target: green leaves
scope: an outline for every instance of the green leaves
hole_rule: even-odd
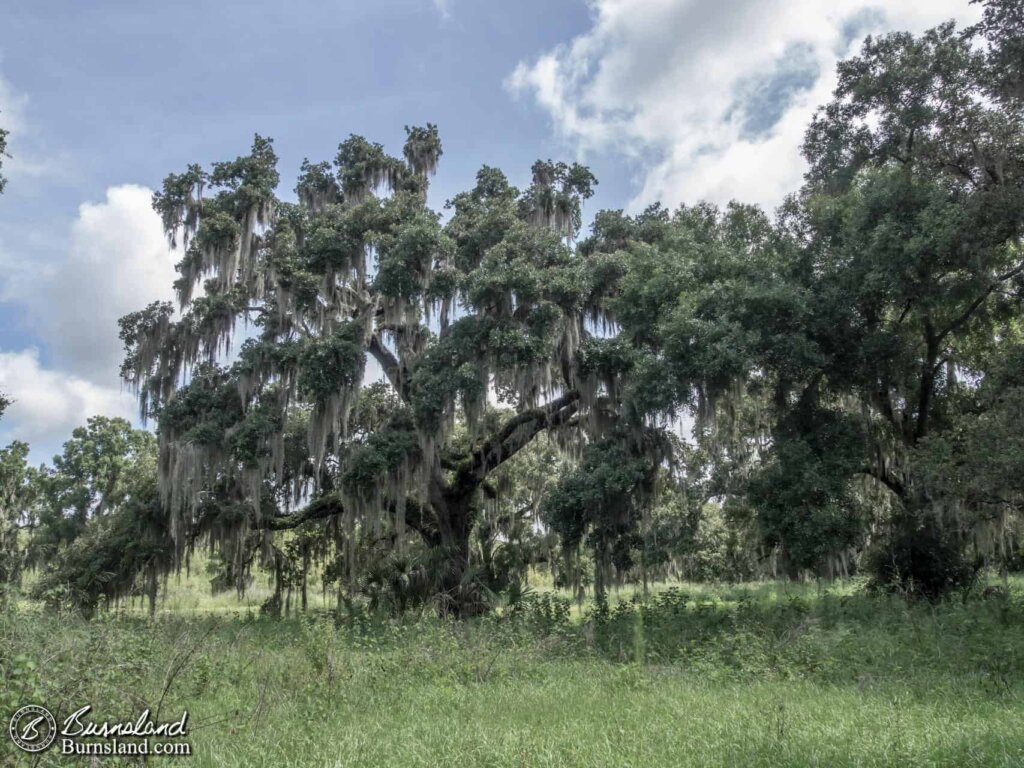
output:
[[[454,249],[452,241],[443,234],[436,216],[422,212],[405,220],[390,234],[378,237],[376,241],[378,256],[374,288],[384,296],[411,301],[421,296],[430,282],[434,262],[447,262]]]
[[[538,161],[532,166],[533,183],[520,202],[520,211],[525,219],[550,228],[564,237],[571,238],[578,233],[581,223],[581,202],[592,196],[597,181],[588,168],[575,163],[570,166],[562,162]]]
[[[161,190],[153,194],[153,208],[161,217],[164,229],[172,248],[177,245],[179,229],[184,227],[184,245],[187,249],[189,239],[194,232],[198,223],[200,204],[203,188],[207,181],[207,175],[199,165],[190,165],[184,173],[167,175]]]
[[[232,161],[214,163],[208,178],[210,184],[222,188],[231,194],[235,205],[235,215],[241,216],[254,207],[262,207],[273,200],[275,191],[280,179],[279,173],[276,169],[277,157],[273,149],[273,140],[256,134],[249,155],[241,156]]]
[[[301,265],[318,277],[330,269],[343,275],[358,270],[364,258],[364,251],[368,234],[351,212],[336,204],[326,204],[306,222],[301,244],[301,255],[304,261]],[[275,243],[279,248],[283,244],[280,239],[282,234],[279,226],[275,233]],[[274,253],[276,259],[284,254]]]
[[[386,155],[381,144],[369,142],[361,136],[351,135],[349,139],[341,143],[335,161],[338,171],[338,178],[341,190],[346,200],[350,202],[358,202],[384,184],[390,189],[396,189],[402,171],[399,162]]]
[[[357,321],[338,325],[330,335],[304,342],[297,360],[298,383],[301,396],[308,402],[322,402],[344,390],[358,386],[361,380],[365,363],[365,344],[363,327]]]
[[[805,401],[784,416],[775,429],[773,451],[750,479],[749,498],[757,511],[760,530],[766,544],[780,547],[786,565],[792,573],[823,568],[833,559],[853,551],[862,544],[871,520],[871,508],[858,494],[854,480],[866,465],[863,447],[867,436],[863,425],[855,416],[836,409],[821,408]]]
[[[196,443],[210,447],[221,447],[229,430],[240,420],[243,414],[242,404],[236,387],[228,371],[212,363],[204,363],[193,370],[191,380],[176,393],[175,397],[159,410],[159,430],[167,438],[187,443]]]
[[[616,566],[623,572],[631,565],[629,551],[635,542],[634,538],[643,508],[649,503],[655,475],[656,461],[635,447],[626,434],[618,433],[586,446],[580,465],[563,476],[544,498],[543,509],[546,521],[559,534],[563,547],[571,551],[585,541],[594,549],[599,568],[614,552],[618,554]]]
[[[204,216],[202,225],[198,230],[194,243],[196,248],[200,253],[227,250],[236,248],[241,234],[241,227],[234,217],[223,211],[218,211],[210,215]]]
[[[461,398],[464,403],[479,403],[485,395],[486,385],[479,362],[485,358],[487,336],[493,325],[489,322],[480,318],[464,317],[454,323],[447,334],[427,349],[420,361],[412,385],[412,404],[418,426],[427,434],[441,430],[451,415],[456,398]]]
[[[328,205],[339,202],[339,189],[332,170],[331,164],[327,162],[312,163],[306,158],[302,163],[300,175],[295,191],[301,204],[314,212],[318,212]]]
[[[364,443],[355,447],[346,458],[345,467],[341,479],[344,488],[356,497],[371,498],[375,491],[379,492],[382,486],[387,484],[402,467],[414,464],[419,455],[419,440],[410,412],[398,408],[379,429],[369,434]]]
[[[423,176],[435,173],[440,156],[443,154],[437,126],[428,122],[427,127],[405,127],[407,137],[403,152],[405,159],[414,173]]]

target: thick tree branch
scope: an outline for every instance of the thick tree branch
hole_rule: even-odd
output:
[[[549,418],[566,407],[575,404],[579,399],[580,395],[576,390],[572,390],[541,407],[525,411],[509,419],[495,434],[488,442],[494,442],[503,443],[511,437],[520,426],[530,423],[535,423],[539,420],[543,421]],[[542,423],[541,428],[546,425]]]
[[[921,378],[918,399],[917,422],[911,442],[916,443],[927,434],[930,424],[930,411],[939,363],[941,346],[951,333],[965,325],[994,291],[1003,283],[1024,272],[1024,264],[1020,264],[995,278],[984,292],[973,300],[963,312],[941,331],[935,328],[930,317],[925,318],[925,331],[926,353],[922,366]]]
[[[312,521],[321,520],[344,514],[344,505],[339,495],[334,492],[315,499],[303,509],[291,514],[264,517],[257,524],[257,528],[274,531],[283,530],[290,530]],[[436,534],[436,527],[429,518],[427,512],[419,501],[413,498],[406,498],[405,520],[408,526],[428,539]],[[389,505],[390,511],[395,512],[395,503]]]
[[[860,470],[859,474],[868,475],[884,485],[902,500],[906,492],[906,489],[902,482],[897,479],[890,474],[882,470],[875,468],[869,467],[864,469]]]
[[[461,464],[456,472],[456,485],[472,488],[477,486],[488,473],[512,457],[535,437],[540,431],[565,424],[578,411],[579,391],[572,390],[541,407],[525,411],[512,417],[474,451],[469,459]]]
[[[916,443],[927,434],[930,424],[930,412],[934,391],[936,376],[936,361],[939,357],[941,337],[936,334],[931,318],[926,316],[924,323],[926,352],[922,365],[917,407],[917,417],[916,426],[912,438],[912,443]]]
[[[540,431],[564,425],[568,421],[578,412],[578,401],[574,401],[543,418],[536,419],[530,424],[528,429],[521,428],[502,444],[500,455],[496,457],[493,465],[488,468],[492,469],[512,457],[528,444]]]
[[[411,393],[407,377],[403,375],[402,365],[395,355],[383,344],[378,335],[374,333],[369,340],[368,351],[380,365],[386,376],[400,398],[407,404],[411,402]]]
[[[330,493],[315,499],[303,509],[290,514],[284,515],[265,516],[256,524],[257,528],[268,530],[290,530],[312,521],[325,519],[344,513],[344,507],[338,494]]]
[[[948,335],[957,330],[965,324],[996,289],[1003,283],[1024,272],[1024,263],[996,277],[986,290],[975,299],[960,316],[955,319],[943,330],[938,335],[938,342],[942,343]]]

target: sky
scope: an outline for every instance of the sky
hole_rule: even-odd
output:
[[[494,0],[290,0],[186,0],[177,4],[147,0],[6,0],[0,14],[0,126],[10,131],[2,172],[9,182],[0,200],[0,389],[15,401],[0,422],[0,446],[16,438],[30,443],[34,462],[49,461],[73,429],[95,413],[137,419],[135,400],[119,383],[118,317],[159,299],[170,299],[177,254],[168,247],[149,197],[168,173],[246,153],[256,132],[274,138],[282,179],[279,195],[289,200],[301,160],[332,159],[340,142],[355,132],[399,155],[406,125],[438,124],[445,151],[429,197],[434,207],[471,185],[480,165],[499,166],[518,186],[528,184],[530,164],[539,157],[585,162],[600,180],[585,216],[607,207],[637,212],[656,200],[668,206],[736,199],[772,208],[801,183],[804,166],[799,147],[807,121],[833,90],[835,62],[855,53],[865,35],[907,30],[917,33],[951,18],[964,25],[978,18],[978,8],[964,0]]]

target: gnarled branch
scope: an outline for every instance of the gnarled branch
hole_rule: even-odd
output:
[[[402,365],[395,355],[383,344],[376,332],[371,337],[369,342],[368,351],[380,365],[385,375],[401,399],[407,404],[411,402],[411,393],[408,379],[403,373]]]

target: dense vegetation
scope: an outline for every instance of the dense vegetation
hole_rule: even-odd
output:
[[[320,611],[281,621],[220,612],[198,576],[171,588],[178,609],[151,623],[131,614],[85,621],[23,612],[0,617],[0,648],[11,648],[9,685],[0,689],[0,709],[6,711],[25,701],[93,701],[105,711],[128,714],[161,701],[165,714],[190,710],[193,764],[204,766],[566,766],[929,766],[1009,768],[1024,760],[1024,734],[1019,727],[1024,681],[1019,635],[1024,613],[1024,594],[1015,578],[1010,600],[910,604],[895,596],[871,597],[842,586],[820,591],[804,585],[686,586],[578,619],[569,615],[569,601],[536,594],[506,616],[457,623],[424,616],[391,622],[361,611],[339,624]],[[0,739],[0,763],[10,742]]]
[[[577,239],[596,180],[584,166],[538,161],[527,189],[515,189],[496,168],[481,168],[475,187],[447,202],[447,218],[427,207],[427,184],[443,153],[437,127],[409,128],[401,158],[356,135],[343,142],[333,163],[304,162],[295,188],[298,203],[282,201],[272,141],[256,136],[250,155],[169,176],[153,200],[171,240],[185,247],[176,284],[180,309],[157,303],[123,319],[124,377],[139,392],[143,417],[156,420],[156,439],[122,421],[97,418],[75,433],[51,469],[28,469],[19,443],[4,450],[4,580],[13,584],[26,564],[42,570],[35,595],[92,613],[100,602],[145,591],[155,611],[159,582],[203,546],[222,564],[216,583],[243,594],[256,566],[273,572],[278,589],[266,609],[306,605],[313,577],[351,609],[354,599],[399,612],[428,602],[443,614],[480,615],[522,589],[528,568],[541,567],[561,586],[602,599],[609,586],[669,578],[732,579],[870,574],[875,587],[936,598],[971,586],[981,567],[1007,572],[1020,566],[1023,444],[1024,165],[1019,15],[1013,3],[992,0],[976,27],[866,40],[859,56],[841,63],[835,97],[817,113],[806,133],[807,181],[773,216],[743,204],[597,212],[588,236]],[[382,381],[364,387],[368,360],[376,361]],[[231,362],[225,357],[241,320],[246,330]]]
[[[1024,21],[1018,0],[984,0],[981,24],[866,39],[859,55],[840,64],[836,92],[806,129],[806,183],[772,214],[741,203],[597,212],[584,233],[584,208],[598,182],[582,165],[538,160],[525,190],[490,166],[439,212],[428,207],[428,183],[443,154],[437,127],[410,127],[400,157],[357,135],[343,141],[333,162],[303,162],[291,202],[283,198],[272,140],[257,135],[248,155],[168,176],[152,200],[171,242],[182,246],[175,305],[157,302],[122,319],[123,378],[138,394],[148,430],[98,415],[74,431],[50,466],[30,467],[24,442],[0,450],[0,713],[25,700],[99,699],[128,711],[169,695],[195,711],[199,764],[306,764],[331,749],[343,764],[463,764],[1008,765],[1024,760],[1020,712],[1024,480]],[[182,583],[209,593],[196,617],[180,617]],[[215,599],[246,607],[231,618],[207,614]],[[223,733],[247,735],[227,753]]]

